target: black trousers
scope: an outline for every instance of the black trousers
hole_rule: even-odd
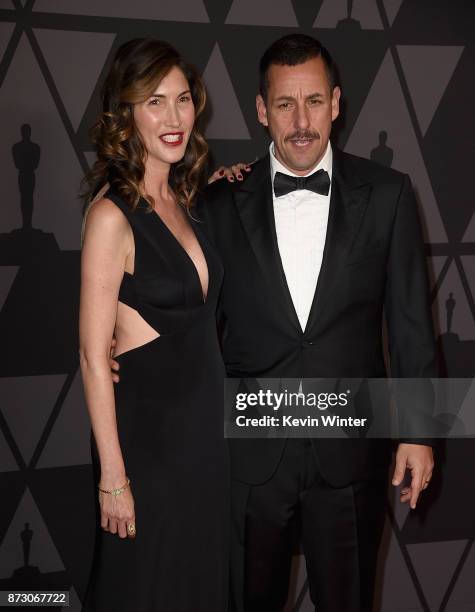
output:
[[[342,488],[333,488],[321,477],[310,441],[305,439],[288,439],[281,462],[271,479],[260,485],[250,485],[235,481],[232,485],[231,590],[231,612],[281,612],[287,598],[292,555],[300,538],[306,562],[311,600],[319,612],[371,612],[373,596],[377,554],[384,524],[387,479],[358,482]]]

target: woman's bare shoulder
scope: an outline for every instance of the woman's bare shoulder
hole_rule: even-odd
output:
[[[111,200],[105,197],[102,197],[90,203],[87,212],[86,227],[99,227],[113,231],[124,231],[128,226],[128,222],[124,214],[118,206]]]

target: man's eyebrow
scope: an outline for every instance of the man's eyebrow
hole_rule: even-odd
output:
[[[319,98],[323,98],[324,96],[325,95],[319,92],[315,92],[305,97],[305,99]],[[294,96],[288,95],[283,95],[276,98],[276,101],[286,100],[290,100],[292,101],[296,99]]]

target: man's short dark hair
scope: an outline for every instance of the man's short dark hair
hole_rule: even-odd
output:
[[[282,65],[293,66],[301,64],[313,58],[321,57],[324,63],[331,92],[337,84],[337,80],[336,69],[332,58],[328,51],[319,41],[312,37],[307,35],[294,33],[283,37],[277,40],[266,50],[261,58],[259,66],[260,94],[266,102],[268,86],[268,71],[271,65]]]

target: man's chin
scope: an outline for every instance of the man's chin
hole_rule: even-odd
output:
[[[286,165],[291,169],[301,172],[312,170],[317,164],[319,160],[320,153],[321,152],[312,147],[312,150],[294,150],[297,148],[293,146],[292,151],[288,151],[288,154],[284,160],[284,164]]]

